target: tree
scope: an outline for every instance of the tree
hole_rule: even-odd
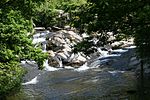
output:
[[[150,14],[150,4],[149,0],[88,0],[88,3],[81,7],[76,15],[77,16],[74,20],[75,27],[76,26],[82,26],[82,31],[85,31],[90,34],[94,32],[97,33],[102,34],[104,35],[100,35],[100,37],[103,36],[107,37],[107,32],[112,32],[115,34],[124,34],[126,35],[135,37],[135,43],[139,52],[139,56],[142,58],[148,58],[150,57],[150,53],[148,52],[150,49],[149,47],[150,43],[149,33],[150,25],[150,18],[148,17]],[[103,42],[105,42],[107,43],[105,39]]]
[[[30,1],[22,0],[4,0],[0,1],[0,93],[2,97],[4,95],[20,84],[22,75],[25,73],[20,65],[20,61],[24,59],[33,60],[35,60],[39,66],[39,68],[42,68],[43,63],[46,58],[47,58],[47,54],[43,53],[41,49],[39,48],[34,48],[34,45],[32,44],[32,40],[30,35],[29,37],[27,33],[32,31],[33,30],[32,19],[32,15],[30,11],[34,10],[31,5],[37,2],[35,1],[37,0],[28,0]],[[29,11],[25,11],[27,7]]]
[[[44,0],[46,1],[42,2],[40,6],[36,7],[35,17],[33,17],[33,19],[35,23],[38,26],[49,27],[56,26],[60,27],[64,26],[59,24],[62,23],[65,25],[71,24],[69,23],[71,22],[67,20],[67,21],[66,23],[65,19],[67,16],[63,13],[68,13],[70,16],[70,20],[72,16],[73,17],[72,15],[71,17],[72,12],[74,12],[78,5],[79,6],[85,3],[86,3],[87,0]]]

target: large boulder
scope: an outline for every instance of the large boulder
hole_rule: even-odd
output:
[[[48,39],[47,44],[47,48],[49,55],[49,63],[50,65],[55,67],[60,66],[58,67],[69,66],[78,67],[82,65],[86,62],[86,57],[81,53],[74,54],[73,51],[73,46],[79,42],[83,41],[82,40],[82,37],[73,31],[61,30],[56,32],[55,33],[54,31]],[[63,65],[59,64],[62,62]]]

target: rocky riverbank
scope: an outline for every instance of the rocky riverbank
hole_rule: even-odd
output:
[[[50,32],[49,31],[44,29],[42,30],[39,29],[41,28],[36,28],[36,33],[33,37],[33,43],[36,44],[41,44],[44,52],[46,51],[49,53],[48,64],[53,67],[60,67],[71,66],[75,68],[77,68],[87,63],[89,67],[95,67],[99,65],[92,65],[97,59],[102,58],[106,56],[120,56],[116,54],[118,53],[116,52],[124,52],[128,50],[120,50],[122,49],[114,50],[111,49],[115,48],[123,48],[128,47],[134,45],[133,40],[132,38],[127,40],[117,41],[114,40],[116,39],[112,32],[108,32],[108,41],[115,41],[110,44],[106,45],[103,47],[99,47],[95,46],[98,41],[101,41],[94,37],[93,37],[92,41],[94,45],[89,48],[94,49],[92,48],[96,49],[93,51],[95,52],[91,51],[93,53],[85,54],[82,52],[74,51],[74,46],[78,44],[76,43],[82,42],[85,38],[90,37],[85,33],[81,35],[72,30],[67,30],[69,29],[64,30],[60,29],[56,31]],[[91,41],[90,39],[89,41]],[[110,62],[112,62],[111,60]]]
[[[33,36],[33,42],[36,46],[41,45],[43,49],[43,52],[49,52],[50,56],[48,60],[46,60],[44,64],[45,68],[44,70],[38,70],[36,62],[32,61],[22,61],[22,66],[28,70],[28,73],[24,76],[22,85],[23,87],[22,91],[12,96],[8,96],[6,100],[21,100],[19,99],[28,100],[38,100],[36,99],[45,100],[69,100],[73,99],[80,100],[86,100],[90,99],[95,100],[103,99],[112,100],[121,100],[119,99],[128,100],[141,100],[138,98],[144,96],[138,94],[144,91],[138,89],[138,85],[140,82],[136,76],[135,71],[140,69],[140,63],[136,55],[136,47],[131,44],[120,49],[108,50],[110,46],[100,47],[102,48],[97,48],[96,52],[89,56],[82,54],[80,55],[86,59],[83,64],[79,65],[77,63],[73,63],[68,65],[67,59],[75,59],[75,54],[72,50],[72,46],[76,43],[82,41],[82,36],[78,35],[78,41],[75,42],[68,40],[74,36],[68,34],[74,34],[72,32],[68,33],[68,31],[61,30],[56,32],[52,32],[46,31],[42,33],[38,33]],[[147,91],[146,91],[145,98],[149,97]],[[68,36],[66,39],[63,35]],[[65,40],[70,41],[70,42],[63,41]],[[47,48],[49,44],[50,48]],[[49,60],[53,58],[53,61]],[[45,40],[47,37],[47,41]],[[54,65],[50,63],[54,63]],[[55,45],[57,46],[50,46]]]

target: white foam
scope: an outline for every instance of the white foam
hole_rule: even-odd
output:
[[[34,44],[39,43],[41,43],[47,40],[44,40],[47,38],[42,38],[44,37],[40,38],[34,38],[32,43]]]
[[[26,61],[24,60],[20,62],[22,63],[20,64],[26,64]]]
[[[40,33],[37,33],[33,35],[33,38],[39,38],[40,37]]]
[[[59,67],[62,68],[63,66],[62,61],[60,59],[59,61],[58,64],[59,62]]]
[[[58,55],[55,55],[54,59],[58,62],[60,68],[64,67],[63,66],[62,62],[62,58]]]
[[[135,46],[131,46],[129,47],[124,47],[128,49],[133,49],[137,47]]]
[[[42,50],[45,51],[46,51],[46,42],[42,44]]]
[[[44,32],[39,35],[42,37],[46,37],[49,32],[49,31],[45,32]]]
[[[107,56],[108,55],[108,51],[102,51],[101,48],[97,48],[98,52],[100,52],[101,56]]]
[[[87,63],[86,63],[80,67],[74,70],[77,71],[85,71],[91,68],[87,66]]]
[[[55,68],[50,66],[49,67],[48,60],[46,60],[43,65],[45,67],[44,70],[49,71],[54,71],[59,70],[59,68]]]
[[[110,73],[114,76],[115,75],[118,73],[124,73],[126,71],[120,71],[116,70],[114,71],[107,71]]]
[[[37,76],[30,81],[23,83],[22,84],[22,85],[26,85],[37,84],[39,81],[37,79],[40,74],[37,75]]]
[[[95,67],[99,66],[101,63],[101,61],[99,60],[97,60],[93,62],[90,64],[90,67],[94,68]]]
[[[64,66],[65,69],[76,69],[74,67],[68,66]]]
[[[106,59],[112,57],[112,58],[115,57],[113,58],[121,56],[121,54],[110,54],[112,55],[107,55],[99,57],[98,59],[102,60],[100,59]]]
[[[21,61],[21,64],[26,65],[35,65],[37,63],[34,61],[28,60],[25,60]]]
[[[117,49],[112,51],[113,52],[118,52],[123,53],[128,51],[129,50]]]
[[[89,35],[85,33],[83,33],[82,36],[84,38],[89,37]]]
[[[79,61],[81,61],[85,62],[86,60],[87,59],[80,54],[82,53],[78,53],[78,57]]]

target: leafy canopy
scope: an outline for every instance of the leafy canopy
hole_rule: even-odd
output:
[[[138,52],[140,57],[145,58],[150,58],[150,53],[147,51],[150,51],[150,39],[149,35],[150,25],[150,4],[149,0],[88,0],[88,3],[87,3],[78,10],[75,15],[77,17],[74,17],[74,26],[80,28],[80,29],[82,32],[86,32],[90,34],[94,32],[95,33],[97,33],[104,34],[99,36],[107,37],[107,32],[112,32],[115,34],[124,34],[126,35],[135,37],[135,43],[137,47]],[[106,40],[102,41],[105,42],[105,41]]]
[[[32,43],[32,41],[31,36],[28,36],[27,32],[32,32],[33,28],[32,17],[33,17],[32,13],[34,10],[33,5],[39,0],[1,0],[0,3],[0,94],[4,95],[5,94],[12,90],[12,89],[20,84],[21,80],[21,78],[24,73],[23,69],[20,66],[20,61],[26,59],[31,60],[35,60],[39,66],[39,68],[42,68],[43,63],[46,58],[47,58],[47,54],[43,53],[41,49],[39,48],[34,48],[34,46]]]

